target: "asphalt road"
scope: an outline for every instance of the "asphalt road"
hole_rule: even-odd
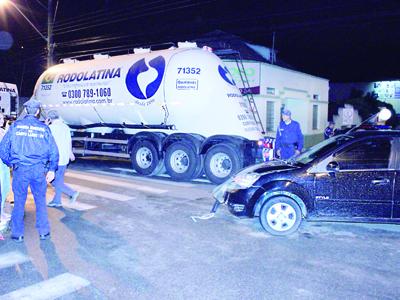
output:
[[[34,224],[34,206],[31,194],[27,203],[25,222],[25,242],[19,245],[7,238],[0,242],[0,299],[20,299],[25,295],[30,299],[274,299],[400,299],[400,226],[386,225],[337,223],[303,223],[299,232],[287,237],[274,237],[264,232],[257,220],[239,219],[230,215],[226,208],[222,207],[213,219],[193,221],[191,217],[207,213],[212,205],[211,191],[214,186],[204,181],[189,183],[177,183],[165,178],[141,178],[133,175],[127,162],[79,160],[69,168],[66,180],[81,192],[77,202],[71,206],[66,199],[64,208],[48,208],[52,231],[52,240],[40,242]],[[49,187],[47,200],[51,200],[53,191]]]

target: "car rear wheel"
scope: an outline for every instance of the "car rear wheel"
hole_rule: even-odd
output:
[[[290,198],[286,197],[277,197],[272,199],[265,203],[261,209],[259,218],[262,226],[265,230],[273,235],[287,235],[297,231],[301,223],[302,219],[302,215],[301,210],[299,206],[295,201]]]

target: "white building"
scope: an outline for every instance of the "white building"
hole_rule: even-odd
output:
[[[387,81],[366,82],[344,83],[335,83],[331,84],[330,97],[331,101],[341,100],[346,99],[350,99],[352,90],[358,90],[364,93],[373,93],[377,95],[377,99],[384,102],[391,104],[397,113],[400,113],[400,80],[389,80]]]
[[[210,47],[215,50],[225,49],[231,49],[240,53],[248,80],[251,88],[260,117],[267,135],[275,138],[281,110],[284,106],[292,112],[292,118],[300,123],[305,139],[305,147],[310,146],[323,139],[323,132],[327,126],[328,116],[328,106],[329,80],[311,75],[284,67],[285,64],[277,59],[276,52],[270,48],[245,42],[239,37],[222,31],[216,30],[196,39],[197,45]],[[232,59],[222,57],[239,88],[244,88],[239,71],[240,66]]]
[[[305,143],[306,147],[311,145],[323,139],[323,132],[327,126],[328,108],[329,80],[300,72],[264,62],[247,61],[243,61],[243,63],[250,86],[252,90],[256,105],[267,135],[275,137],[277,127],[280,121],[280,113],[283,106],[292,112],[292,118],[300,123],[305,139]],[[237,63],[233,61],[225,61],[225,62],[239,88],[243,88],[243,84],[238,69]]]

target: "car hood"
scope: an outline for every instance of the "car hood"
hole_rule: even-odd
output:
[[[283,171],[300,168],[298,166],[287,163],[284,161],[276,160],[271,161],[265,162],[250,166],[242,170],[239,174],[250,173],[256,173],[261,174],[268,173],[276,171]]]

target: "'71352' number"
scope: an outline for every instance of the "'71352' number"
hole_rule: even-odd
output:
[[[178,70],[178,74],[200,74],[201,69],[200,68],[190,67],[179,67],[177,68]]]

